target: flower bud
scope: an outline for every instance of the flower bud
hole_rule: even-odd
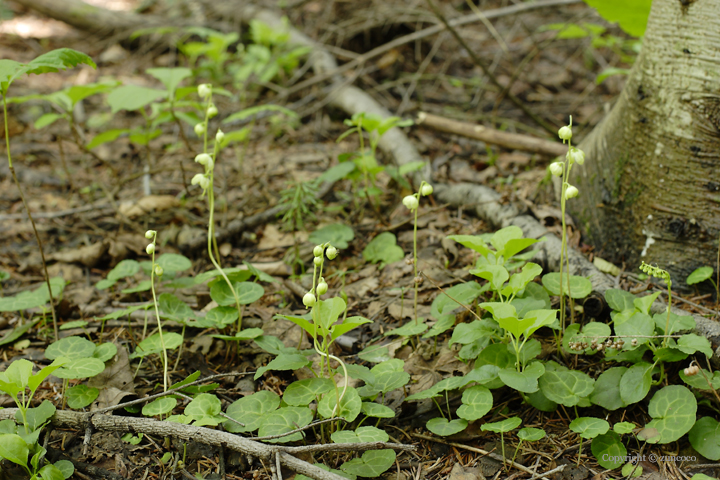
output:
[[[428,196],[432,194],[433,193],[433,189],[432,185],[426,183],[426,184],[423,185],[421,189],[421,194],[424,196]]]
[[[146,230],[145,237],[147,239],[152,239],[156,232],[153,230],[148,230],[147,232]]]
[[[552,175],[557,176],[561,176],[563,173],[564,168],[563,163],[564,162],[554,162],[550,164],[549,168]]]
[[[417,198],[413,195],[409,195],[405,197],[404,197],[402,201],[403,205],[407,207],[408,209],[412,211],[418,208],[419,203]]]
[[[154,269],[155,275],[160,276],[162,276],[164,272],[163,267],[159,265],[156,264]]]
[[[193,178],[191,182],[192,185],[198,185],[204,190],[206,190],[209,186],[210,181],[206,175],[199,173],[198,172]]]
[[[318,266],[322,265],[323,261],[323,258],[321,257],[314,257],[314,259],[313,260],[315,265]]]
[[[217,143],[222,143],[224,139],[225,135],[223,131],[222,130],[218,130],[216,134],[215,139]]]
[[[155,250],[155,244],[153,243],[151,243],[146,246],[146,252],[149,256],[150,255],[154,254]]]
[[[318,295],[322,295],[326,293],[328,289],[328,284],[321,277],[321,282],[317,285],[316,290]]]
[[[201,136],[205,133],[206,129],[205,123],[204,122],[200,122],[194,126],[194,131],[196,135]]]
[[[577,163],[579,165],[583,165],[585,160],[585,155],[583,151],[579,149],[575,148],[574,148],[567,153],[567,159],[568,157],[569,161]]]
[[[316,245],[318,246],[315,246],[313,251],[314,257],[321,257],[323,254],[323,247],[320,245]]]
[[[329,246],[326,250],[326,254],[328,258],[328,259],[332,260],[337,257],[338,252],[336,248],[332,246]]]
[[[564,141],[570,140],[572,137],[572,131],[570,127],[568,126],[564,126],[559,129],[558,134],[560,139]]]
[[[216,116],[218,113],[217,107],[213,104],[210,104],[210,105],[207,110],[207,114],[208,118],[212,118]]]
[[[198,94],[201,98],[205,98],[212,94],[212,85],[210,84],[200,84],[198,87]]]
[[[574,186],[570,185],[571,186],[568,186],[565,193],[565,197],[566,199],[570,199],[576,197],[579,193],[578,189]]]
[[[316,298],[314,294],[310,292],[307,292],[303,297],[303,303],[306,307],[310,307],[314,306],[316,302]]]
[[[212,161],[212,157],[209,154],[205,153],[200,153],[202,154],[198,154],[195,158],[195,162],[200,164],[203,165],[207,165],[209,161]]]

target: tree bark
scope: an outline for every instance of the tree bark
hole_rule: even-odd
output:
[[[720,229],[720,66],[720,0],[654,0],[642,49],[622,92],[611,112],[580,146],[586,153],[585,165],[573,168],[571,183],[578,186],[581,196],[568,202],[571,212],[579,221],[582,230],[603,255],[618,263],[624,261],[633,269],[643,260],[670,271],[676,287],[685,287],[686,276],[700,265],[715,265]]]

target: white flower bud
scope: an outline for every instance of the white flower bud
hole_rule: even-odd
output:
[[[583,165],[585,160],[585,155],[583,151],[579,149],[575,148],[574,148],[566,154],[569,161],[577,163],[579,165]]]
[[[201,98],[205,98],[212,94],[212,85],[210,84],[200,84],[198,87],[198,94]]]
[[[223,131],[222,130],[218,130],[216,134],[215,139],[217,143],[222,143],[224,139],[225,135]]]
[[[153,243],[151,243],[146,246],[146,252],[148,255],[152,255],[155,251],[155,244]]]
[[[213,104],[210,104],[210,105],[207,110],[207,114],[208,118],[212,118],[216,116],[218,113],[217,107]]]
[[[550,164],[549,168],[552,175],[556,176],[560,176],[563,174],[564,168],[563,162],[554,162]]]
[[[314,257],[321,257],[323,254],[323,247],[320,245],[316,245],[318,246],[315,246],[313,251]]]
[[[328,258],[328,259],[332,260],[337,257],[338,252],[336,248],[332,246],[329,246],[326,250],[326,254]]]
[[[421,189],[421,194],[424,196],[428,196],[432,194],[433,193],[433,189],[432,185],[428,184],[424,184]]]
[[[321,257],[314,257],[314,261],[313,259],[315,265],[318,266],[322,265],[323,261],[323,258]]]
[[[203,174],[199,173],[193,177],[192,182],[191,180],[192,185],[198,185],[204,190],[206,190],[209,186],[209,180],[207,176]]]
[[[155,275],[160,276],[162,276],[164,272],[163,267],[159,265],[156,264],[154,269]]]
[[[571,186],[568,186],[565,193],[565,197],[566,199],[570,199],[576,197],[579,193],[578,189],[574,186],[570,185]]]
[[[407,207],[408,209],[412,211],[418,208],[419,203],[417,198],[413,195],[409,195],[405,197],[404,197],[402,201],[403,205]]]
[[[317,286],[316,290],[318,295],[322,295],[326,293],[328,289],[328,284],[323,280],[325,279],[321,279],[321,281]]]
[[[559,129],[558,133],[559,137],[560,138],[564,141],[570,140],[572,137],[572,131],[570,127],[568,126],[564,126]]]
[[[214,162],[212,158],[210,158],[207,162],[205,166],[207,171],[210,172],[214,170]]]
[[[203,165],[207,165],[209,161],[212,161],[212,157],[209,154],[205,153],[200,153],[202,154],[198,154],[195,158],[195,162],[200,164]]]
[[[152,239],[156,232],[153,230],[148,230],[147,232],[146,230],[145,237],[147,239]]]
[[[200,122],[194,126],[194,131],[196,135],[201,136],[205,133],[206,129],[205,123],[204,122]]]
[[[303,304],[308,307],[311,307],[315,305],[316,301],[315,295],[313,293],[309,292],[303,296]]]

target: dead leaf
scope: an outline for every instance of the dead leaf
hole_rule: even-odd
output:
[[[132,218],[151,213],[155,213],[179,206],[179,201],[175,196],[167,195],[148,195],[136,201],[127,201],[122,203],[119,208],[119,212],[127,217]]]
[[[97,400],[93,405],[93,410],[118,405],[126,396],[136,396],[133,381],[133,374],[129,364],[128,354],[124,346],[119,344],[116,356],[106,363],[106,367],[104,371],[88,380],[88,386],[98,388],[101,390]]]
[[[299,243],[304,243],[308,237],[308,232],[296,232],[294,237],[292,233],[281,232],[275,224],[269,224],[264,229],[262,238],[259,243],[258,247],[260,250],[267,249],[271,249],[281,247],[288,247],[294,245],[296,241]]]
[[[448,477],[448,480],[485,480],[485,478],[478,467],[465,467],[459,464],[460,463],[455,463]]]
[[[49,259],[67,263],[78,263],[91,268],[96,266],[101,258],[108,250],[109,246],[105,240],[94,244],[73,249],[68,249],[53,253],[48,256]]]

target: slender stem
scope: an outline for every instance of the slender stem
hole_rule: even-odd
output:
[[[151,279],[151,288],[153,300],[158,326],[158,331],[163,354],[162,358],[163,362],[163,391],[167,391],[168,383],[168,358],[164,340],[162,326],[159,311],[154,281],[155,275],[155,252],[153,249],[152,256]],[[152,244],[155,244],[157,234],[154,233]]]
[[[3,109],[6,149],[9,169],[14,182],[19,192],[21,200],[30,220],[39,250],[47,288],[48,288],[49,301],[52,315],[55,339],[59,340],[59,331],[53,295],[42,242],[30,209],[27,203],[20,183],[18,179],[11,159],[9,130],[8,125],[7,102],[7,92],[3,91]]]
[[[419,201],[418,206],[414,212],[414,219],[413,242],[413,256],[414,276],[413,280],[414,284],[414,312],[415,324],[418,325],[418,316],[417,312],[418,306],[418,289],[419,285],[418,278],[418,273],[417,238],[417,224],[419,205]],[[418,202],[420,195],[418,193]]]

